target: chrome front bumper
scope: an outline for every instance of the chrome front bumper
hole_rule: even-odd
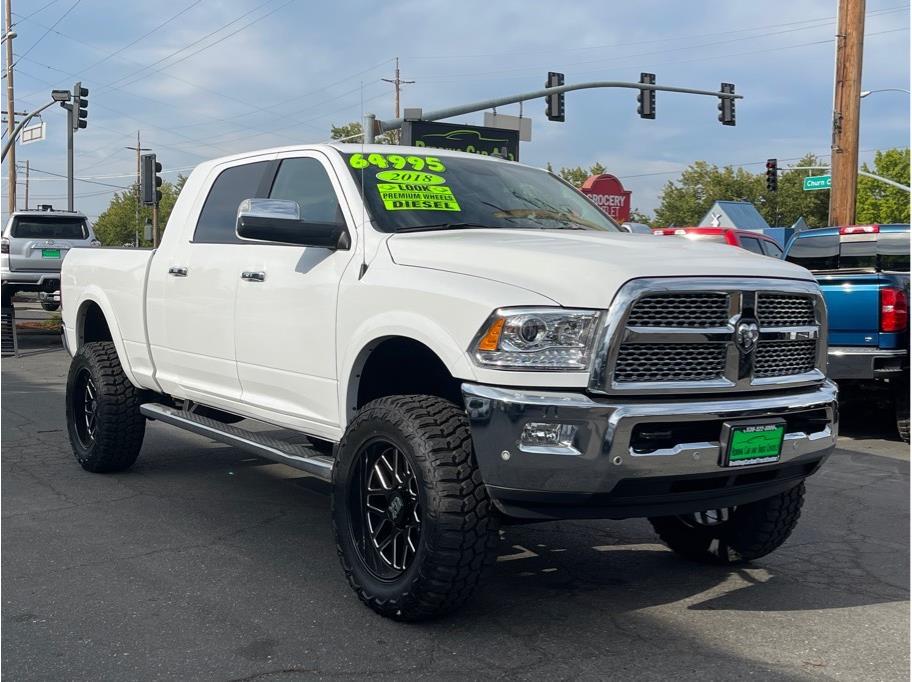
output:
[[[708,510],[744,483],[753,486],[753,499],[761,499],[774,482],[793,484],[814,470],[835,445],[838,431],[837,388],[829,381],[818,386],[770,396],[751,395],[742,397],[669,399],[593,398],[581,393],[541,392],[467,384],[462,387],[479,468],[494,502],[510,515],[557,519],[566,516],[555,508],[552,515],[539,506],[617,506],[618,500],[625,510],[591,515],[617,518],[645,515],[696,505]],[[815,432],[788,428],[779,462],[743,467],[722,467],[721,423],[725,421],[777,417],[795,424],[811,413],[817,415]],[[701,424],[712,431],[712,422],[720,423],[713,439],[687,440],[647,452],[630,446],[636,428],[645,424]],[[561,423],[577,427],[571,447],[524,447],[520,437],[527,422]],[[668,482],[654,487],[656,508],[647,504],[641,508],[631,491],[649,490],[649,482]],[[534,514],[515,509],[515,503],[539,508]],[[675,495],[674,491],[683,488],[699,495]],[[675,486],[675,478],[691,481],[689,485]],[[756,483],[769,483],[762,492]]]

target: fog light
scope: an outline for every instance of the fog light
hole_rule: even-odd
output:
[[[536,453],[534,452],[557,454],[581,454],[574,446],[574,439],[578,430],[578,426],[567,424],[535,422],[528,422],[524,427],[520,437],[520,450],[527,452]]]

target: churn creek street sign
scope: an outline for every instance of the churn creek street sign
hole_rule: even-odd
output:
[[[823,190],[827,190],[831,188],[831,175],[822,175],[818,176],[805,177],[803,180],[803,191]]]

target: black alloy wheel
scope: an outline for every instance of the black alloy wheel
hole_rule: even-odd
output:
[[[74,416],[74,428],[80,445],[84,448],[88,448],[94,443],[96,436],[98,411],[97,392],[94,382],[88,369],[83,368],[78,372],[75,382],[75,387],[70,398],[72,402],[70,408]]]
[[[395,580],[407,570],[417,554],[421,532],[421,509],[418,480],[405,454],[394,444],[383,438],[378,438],[365,444],[357,455],[356,470],[350,493],[349,507],[357,512],[350,515],[350,530],[354,544],[366,568],[379,580]]]

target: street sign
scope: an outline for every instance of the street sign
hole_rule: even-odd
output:
[[[805,177],[803,181],[803,191],[826,190],[831,188],[831,175],[823,175],[819,176]]]
[[[519,131],[519,137],[520,141],[531,141],[532,119],[527,117],[519,117],[489,112],[485,112],[484,117],[484,126],[491,128],[500,128]]]
[[[468,125],[459,125],[429,121],[405,121],[402,125],[401,144],[422,147],[429,147],[455,150],[484,155],[493,155],[517,162],[519,155],[519,131]]]
[[[36,125],[27,127],[22,130],[20,136],[20,144],[26,144],[44,140],[46,137],[46,122],[42,122]]]
[[[610,174],[602,174],[588,177],[583,184],[580,190],[603,211],[619,223],[626,222],[629,218],[631,210],[631,190],[625,190],[618,178]]]

